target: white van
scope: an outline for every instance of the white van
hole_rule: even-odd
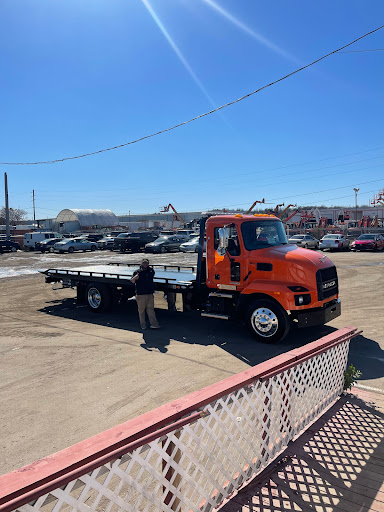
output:
[[[36,242],[40,242],[47,239],[54,238],[63,238],[61,234],[54,232],[31,232],[33,233],[28,233],[24,235],[24,249],[30,251],[35,249],[35,246]]]

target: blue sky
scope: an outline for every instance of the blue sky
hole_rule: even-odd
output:
[[[16,162],[50,160],[90,152],[127,142],[194,117],[279,78],[383,24],[384,6],[383,0],[346,0],[315,2],[296,0],[87,0],[2,0],[0,7],[0,162]],[[384,144],[383,129],[384,51],[354,53],[358,50],[384,48],[384,29],[348,48],[355,52],[338,54],[235,105],[173,131],[121,149],[53,165],[15,166],[0,165],[0,170],[8,174],[10,205],[32,213],[32,189],[36,196],[37,218],[55,217],[62,208],[109,208],[117,214],[155,212],[170,202],[180,211],[250,206],[254,200],[264,198],[269,203],[354,205],[353,187],[359,186],[359,204],[366,203],[384,186]]]

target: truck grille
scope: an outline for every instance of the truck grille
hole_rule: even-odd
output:
[[[323,300],[338,294],[338,279],[335,265],[327,268],[318,270],[316,274],[318,297],[319,301]]]

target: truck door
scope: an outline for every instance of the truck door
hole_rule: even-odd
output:
[[[221,289],[234,290],[238,289],[242,282],[243,264],[242,266],[244,255],[241,246],[237,228],[235,224],[231,224],[226,226],[228,230],[228,246],[225,256],[218,255],[217,250],[219,243],[219,232],[220,226],[214,228],[214,251],[211,252],[208,262],[208,285]]]

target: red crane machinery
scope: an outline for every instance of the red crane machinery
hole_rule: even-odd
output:
[[[183,226],[185,223],[185,222],[180,216],[176,210],[171,203],[166,206],[162,207],[160,211],[163,213],[167,213],[171,208],[174,213],[172,224],[172,228],[173,226],[173,221],[176,220],[178,220]]]
[[[294,204],[289,204],[281,213],[277,215],[280,219],[282,217],[287,210],[291,207],[295,207],[298,205]],[[284,206],[284,204],[280,205],[277,206]]]
[[[384,206],[384,189],[380,191],[379,192],[379,193],[375,195],[372,201],[371,200],[371,205],[375,206],[380,205],[380,206]]]
[[[303,211],[301,214],[300,218],[299,227],[307,227],[306,224],[316,224],[316,219],[312,211],[308,213],[308,211]]]
[[[263,204],[265,203],[265,199],[263,198],[261,201],[257,200],[255,201],[246,213],[246,214],[250,214],[253,209],[256,205],[256,204],[260,203],[258,204]]]
[[[295,210],[294,212],[285,219],[283,221],[284,224],[288,223],[288,221],[298,213],[298,210]]]
[[[272,215],[279,216],[278,214],[279,208],[280,207],[284,206],[284,203],[280,204],[277,204],[274,209],[275,210],[270,210],[268,213]]]
[[[321,228],[326,228],[328,224],[328,218],[326,217],[321,217],[319,221],[318,227]]]
[[[371,216],[363,216],[362,220],[358,223],[360,227],[366,228],[370,227],[372,220],[370,217]]]

